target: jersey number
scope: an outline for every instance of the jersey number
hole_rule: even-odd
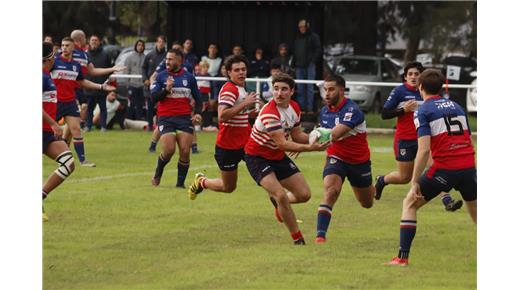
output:
[[[445,115],[444,120],[448,133],[448,135],[463,135],[463,127],[461,122],[454,117],[452,116],[446,116]],[[459,127],[454,130],[452,126],[454,126]]]

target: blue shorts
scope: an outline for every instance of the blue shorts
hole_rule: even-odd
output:
[[[215,152],[214,157],[221,171],[232,171],[237,170],[239,162],[244,159],[244,150],[242,149],[233,150],[229,149],[225,149],[215,145]]]
[[[418,141],[416,140],[395,140],[394,143],[394,154],[397,161],[401,161],[405,162],[410,161],[414,161],[417,153],[418,147]]]
[[[158,118],[157,125],[159,129],[160,135],[168,133],[177,133],[177,129],[178,130],[191,134],[193,134],[194,130],[190,115],[183,115],[179,116],[162,116]]]
[[[448,192],[453,188],[461,193],[462,197],[465,201],[473,201],[477,199],[477,179],[476,168],[467,168],[469,169],[456,170],[436,169],[430,168],[420,178],[419,183],[422,194],[427,202],[428,201],[434,198],[442,192]]]
[[[42,136],[42,153],[44,153],[47,149],[50,143],[57,141],[59,140],[57,139],[56,139],[53,132],[51,132],[43,131]]]
[[[259,156],[253,156],[246,154],[243,156],[250,174],[259,186],[262,179],[266,176],[272,172],[274,172],[277,179],[282,180],[287,178],[299,172],[300,172],[298,168],[290,158],[285,155],[283,159],[279,160],[270,160],[263,158]]]
[[[78,100],[79,104],[87,104],[88,102],[88,97],[84,94],[84,90],[81,88],[79,88],[75,90],[76,98]]]
[[[363,163],[357,164],[350,164],[336,158],[332,157],[327,157],[325,166],[323,172],[323,179],[328,175],[335,174],[341,177],[343,183],[346,176],[347,177],[351,186],[362,188],[368,187],[372,184],[371,161],[369,160]]]
[[[75,100],[74,101],[66,102],[59,102],[57,103],[57,107],[56,120],[59,120],[63,117],[68,116],[76,117],[80,117],[80,111],[78,106]]]

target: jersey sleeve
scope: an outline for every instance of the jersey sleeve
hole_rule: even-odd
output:
[[[82,71],[81,65],[78,62],[78,75],[76,79],[78,81],[80,81],[84,79],[84,75]]]
[[[392,90],[385,103],[383,108],[386,109],[396,109],[400,101],[400,93],[398,89],[398,87],[397,87]]]
[[[157,67],[156,66],[155,72],[158,73],[166,69],[165,59],[164,61],[163,59]]]
[[[419,109],[419,110],[414,112],[414,123],[417,130],[418,137],[426,136],[430,136],[431,134],[431,128],[429,122],[428,122],[425,110],[423,110]]]
[[[347,126],[351,128],[355,128],[358,125],[364,122],[364,115],[358,108],[350,107],[348,109],[343,112],[339,119],[339,124],[342,124]]]
[[[228,85],[224,85],[224,86],[219,94],[219,98],[218,103],[219,106],[222,105],[230,107],[234,106],[239,96],[239,94],[238,89],[234,86]]]
[[[281,122],[280,117],[272,112],[268,111],[266,111],[266,112],[260,115],[259,117],[267,132],[271,132],[282,129],[282,125]]]
[[[163,89],[165,85],[163,80],[163,75],[161,74],[157,76],[151,86],[151,94],[157,93],[163,90]]]

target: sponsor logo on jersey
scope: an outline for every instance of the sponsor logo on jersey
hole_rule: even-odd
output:
[[[345,113],[343,120],[344,121],[351,121],[353,113]]]

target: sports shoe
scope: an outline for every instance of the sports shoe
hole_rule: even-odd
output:
[[[316,237],[315,242],[315,244],[322,244],[326,243],[326,238],[324,237]]]
[[[184,184],[176,184],[176,188],[186,189],[184,188],[186,188]]]
[[[85,160],[79,164],[81,164],[81,166],[86,167],[96,167],[96,164],[88,161],[86,160]]]
[[[394,257],[390,262],[384,263],[384,265],[389,266],[408,266],[408,259],[403,259],[398,257]]]
[[[375,195],[375,199],[378,200],[381,198],[382,192],[384,188],[386,185],[384,181],[384,176],[376,176],[375,189],[376,191]]]
[[[461,200],[453,200],[445,206],[446,211],[450,211],[453,212],[461,208],[463,204],[463,201]]]
[[[278,221],[278,222],[283,223],[283,220],[279,212],[277,207],[275,207],[275,216]]]
[[[191,200],[195,200],[197,197],[197,195],[203,191],[203,189],[200,183],[201,180],[206,177],[206,175],[200,172],[195,174],[195,177],[192,183],[189,188],[188,193],[188,195]]]
[[[305,245],[305,242],[303,238],[299,238],[298,240],[294,241],[294,245]]]
[[[159,186],[161,179],[161,177],[157,177],[153,176],[151,181],[153,186]]]
[[[148,150],[149,153],[155,153],[156,152],[156,148],[154,147],[149,147]]]

